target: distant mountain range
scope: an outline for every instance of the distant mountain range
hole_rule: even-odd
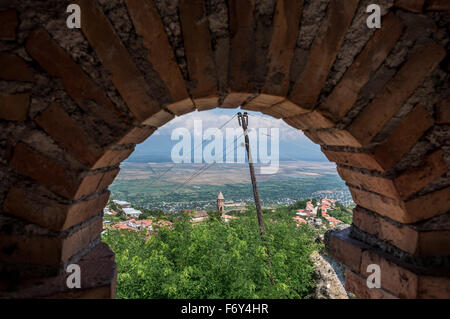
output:
[[[131,156],[126,160],[129,162],[171,162],[171,153],[172,147],[179,141],[172,141],[170,134],[155,134],[141,144],[137,145],[135,150]],[[280,139],[279,146],[280,161],[290,161],[294,160],[313,161],[327,161],[327,159],[320,150],[319,146],[306,139]],[[193,154],[194,148],[193,143],[192,143],[191,154]],[[203,146],[204,147],[210,142],[205,142]],[[226,144],[224,140],[224,155]]]

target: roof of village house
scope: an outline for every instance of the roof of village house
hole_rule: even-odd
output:
[[[133,208],[122,208],[123,212],[127,215],[139,215],[143,213],[139,210],[137,210]]]
[[[299,225],[304,224],[305,222],[305,224],[307,223],[306,220],[298,216],[294,216],[296,217],[293,217],[294,221]]]
[[[113,202],[119,205],[130,205],[130,203],[126,201],[117,200],[113,200]]]
[[[224,214],[223,213],[222,218],[227,219],[238,219],[238,217]]]
[[[196,214],[192,217],[195,218],[208,217],[208,213],[204,210],[203,210],[196,212]]]

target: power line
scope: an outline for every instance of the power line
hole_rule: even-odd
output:
[[[179,163],[172,163],[172,166],[168,169],[162,173],[151,182],[148,186],[149,187],[151,186],[158,181],[170,171]],[[223,124],[219,129],[220,130],[223,128],[234,119],[237,115],[235,113],[235,115]],[[203,139],[203,142],[195,147],[193,151],[195,154],[195,152],[199,147],[203,147],[203,145],[209,140]],[[224,111],[223,109],[222,112]]]
[[[204,172],[217,163],[216,161],[209,164],[205,164],[202,168],[195,172],[187,179],[182,183],[176,187],[173,191],[169,193],[164,195],[164,197],[171,195],[189,183]],[[244,133],[243,133],[238,137],[236,139],[236,145],[233,150],[231,150],[228,152],[226,152],[225,157],[232,151],[235,151],[239,145],[238,141],[240,137],[244,135]],[[227,149],[232,144],[234,144],[235,140],[233,140],[233,142],[229,144],[226,148]]]
[[[291,141],[291,143],[297,146],[301,149],[312,151],[316,151],[315,149],[307,147],[304,146]],[[265,123],[271,124],[267,119],[261,116],[252,114],[248,114],[251,116],[259,118],[265,121],[267,122]],[[270,137],[272,136],[267,134],[261,133]]]

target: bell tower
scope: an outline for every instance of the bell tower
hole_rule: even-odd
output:
[[[216,203],[217,205],[217,211],[222,213],[223,215],[224,211],[224,197],[222,193],[223,192],[219,192]]]

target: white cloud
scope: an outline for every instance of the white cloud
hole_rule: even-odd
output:
[[[228,121],[230,121],[222,130],[224,133],[226,128],[239,128],[237,117],[230,119],[234,116],[229,114],[224,114],[220,111],[205,111],[201,112],[195,111],[179,117],[177,117],[159,129],[156,134],[166,135],[170,135],[174,129],[183,127],[188,129],[194,135],[194,120],[202,120],[203,131],[209,128],[219,128]],[[308,140],[300,130],[293,128],[280,119],[277,119],[254,112],[249,112],[249,128],[267,128],[269,133],[271,128],[278,128],[280,133],[280,139],[285,141],[290,140]]]

